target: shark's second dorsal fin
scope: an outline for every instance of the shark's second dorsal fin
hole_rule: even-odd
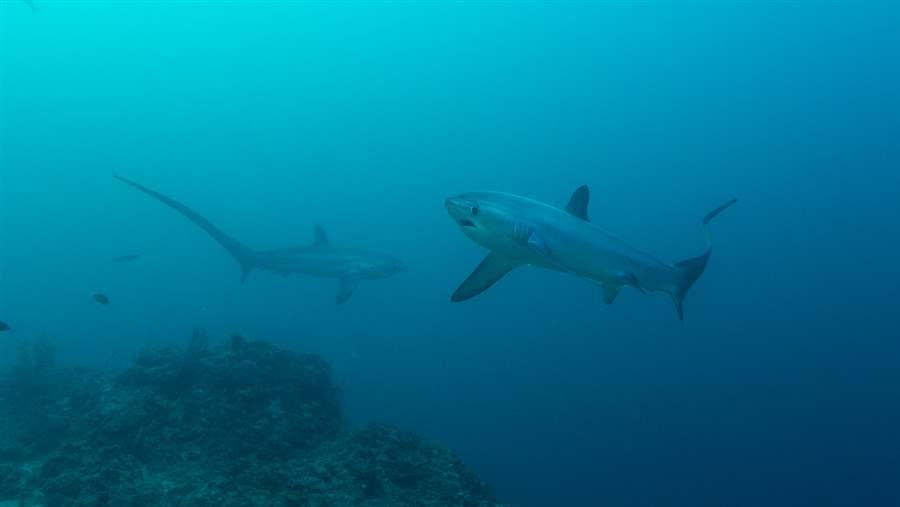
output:
[[[588,185],[582,185],[575,190],[570,199],[565,209],[568,213],[581,219],[590,222],[587,211],[590,196]]]
[[[314,246],[329,246],[329,241],[327,235],[323,227],[317,224],[314,228]]]

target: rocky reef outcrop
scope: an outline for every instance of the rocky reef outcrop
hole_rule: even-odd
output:
[[[224,345],[211,349],[203,332],[196,331],[185,349],[163,348],[146,351],[126,370],[113,373],[56,367],[52,346],[44,341],[24,346],[13,368],[0,379],[0,505],[64,507],[336,507],[347,506],[388,507],[425,506],[497,507],[490,489],[449,452],[410,433],[382,425],[371,425],[351,432],[343,431],[339,391],[332,382],[328,364],[317,356],[295,353],[236,336]]]

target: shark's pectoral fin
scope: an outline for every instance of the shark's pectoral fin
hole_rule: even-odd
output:
[[[488,255],[460,286],[456,290],[451,297],[451,301],[456,302],[460,302],[471,298],[481,293],[490,287],[507,273],[519,265],[518,263],[493,252]]]
[[[618,295],[621,286],[617,285],[609,284],[606,283],[602,284],[603,296],[603,300],[605,304],[612,304],[615,300]]]
[[[357,270],[352,270],[345,273],[340,279],[338,292],[335,300],[335,304],[340,305],[348,301],[359,283],[360,279],[360,272]]]

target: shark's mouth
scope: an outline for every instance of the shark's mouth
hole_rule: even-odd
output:
[[[465,227],[475,228],[475,224],[471,221],[467,219],[461,219],[459,222],[460,227],[466,228]]]

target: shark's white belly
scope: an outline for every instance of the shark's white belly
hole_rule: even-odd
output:
[[[537,250],[524,239],[515,235],[492,238],[488,247],[494,251],[525,264],[567,273],[603,284],[620,285],[623,274],[632,273],[638,281],[641,288],[647,291],[671,292],[677,280],[677,270],[670,265],[660,261],[649,255],[623,244],[617,240],[610,241],[591,227],[554,227],[550,224],[532,226],[529,234],[536,234],[547,247],[544,251]]]

